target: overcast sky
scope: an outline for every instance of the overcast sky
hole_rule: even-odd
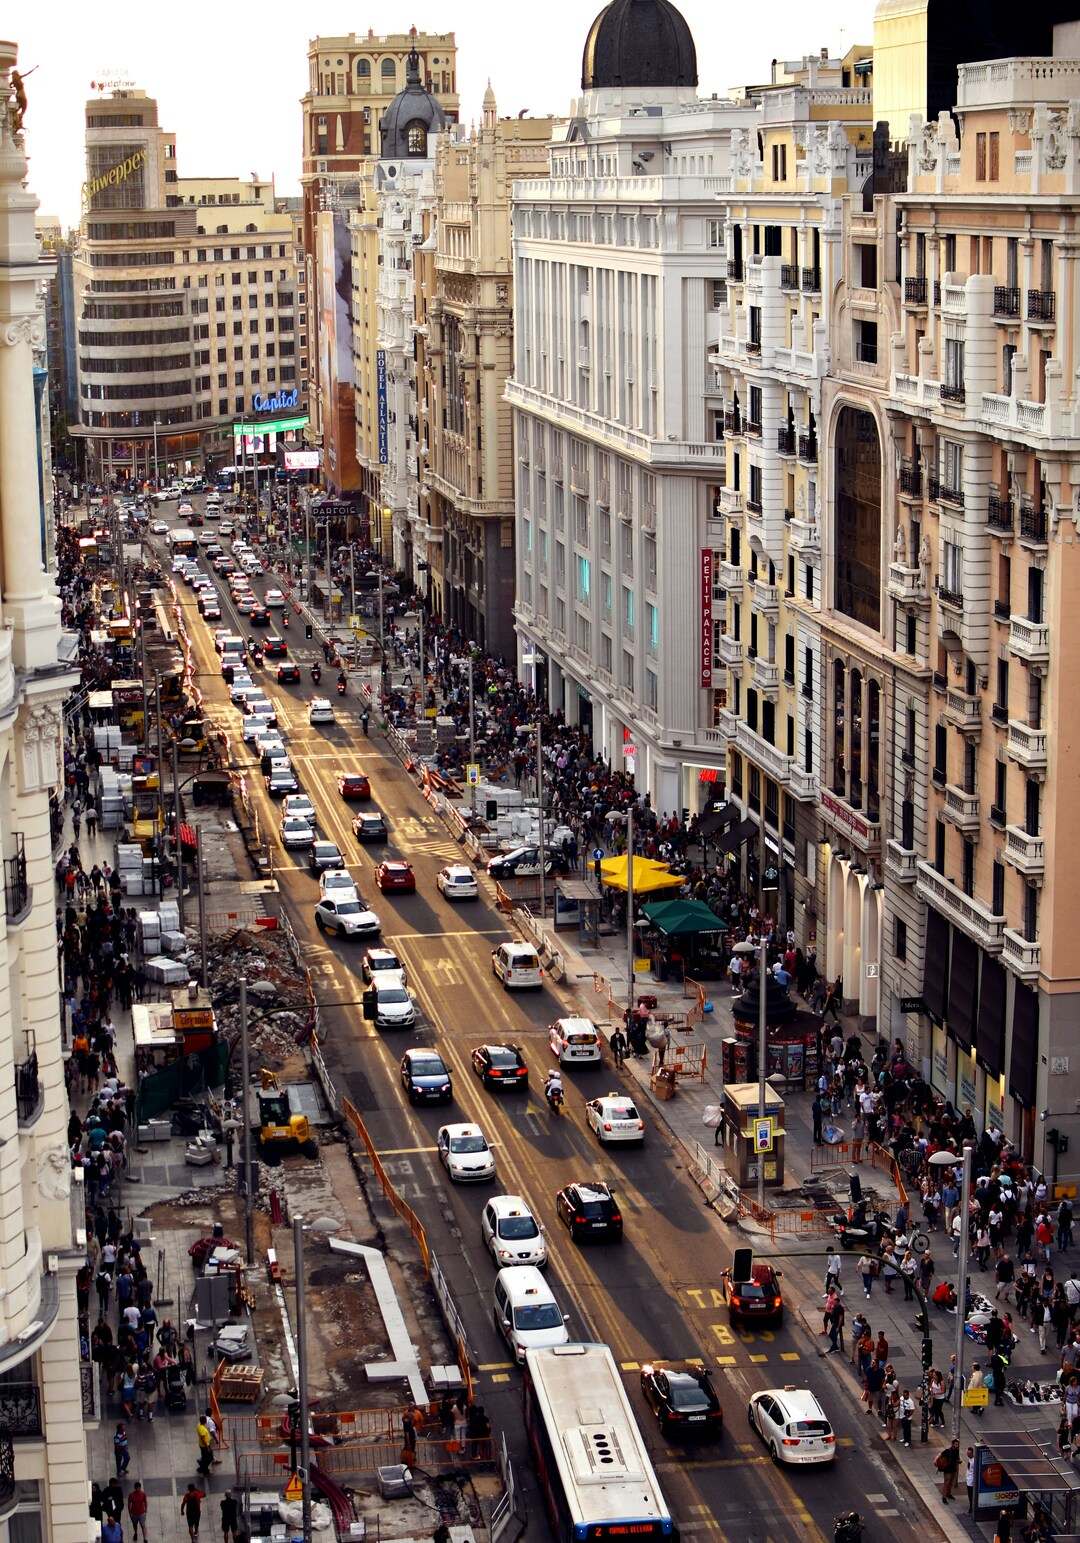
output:
[[[298,192],[301,139],[300,98],[307,86],[307,43],[312,35],[421,30],[456,32],[463,123],[478,117],[486,80],[491,77],[501,115],[564,115],[580,85],[581,53],[597,0],[544,0],[544,4],[495,4],[493,0],[419,0],[375,10],[335,0],[289,5],[277,0],[186,0],[182,3],[131,6],[111,0],[40,0],[34,5],[7,8],[3,31],[18,44],[22,72],[30,71],[26,125],[31,187],[45,212],[75,223],[84,173],[84,104],[91,82],[104,76],[131,79],[159,102],[159,122],[176,133],[180,176],[274,176],[280,194]],[[771,5],[717,5],[714,0],[684,0],[681,8],[696,38],[701,93],[725,93],[731,85],[767,79],[772,57],[797,58],[826,46],[837,55],[856,43],[872,43],[873,0],[823,0],[811,8],[800,0],[772,0]]]

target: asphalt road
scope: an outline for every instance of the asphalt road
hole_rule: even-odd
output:
[[[711,1213],[683,1171],[680,1151],[651,1119],[642,1150],[601,1149],[585,1125],[582,1102],[618,1084],[612,1069],[569,1071],[565,1115],[551,1117],[539,1091],[550,1057],[545,1026],[571,1006],[569,996],[546,985],[541,993],[507,994],[491,976],[490,951],[509,934],[485,878],[478,902],[447,903],[435,888],[436,871],[461,852],[376,732],[363,739],[356,695],[337,699],[332,671],[314,688],[306,667],[322,654],[294,622],[288,631],[289,657],[302,665],[302,685],[277,686],[274,669],[263,669],[301,784],[318,808],[320,835],[338,841],[362,894],[381,916],[384,942],[406,962],[420,1013],[413,1031],[378,1031],[362,1018],[359,961],[364,945],[322,937],[312,919],[318,884],[303,859],[282,851],[275,858],[276,877],[310,970],[321,1009],[332,1075],[360,1112],[399,1191],[418,1214],[453,1289],[479,1369],[478,1396],[506,1437],[529,1502],[531,1537],[548,1536],[520,1430],[519,1375],[492,1320],[493,1265],[480,1240],[479,1219],[490,1186],[451,1185],[436,1157],[436,1129],[447,1119],[478,1121],[497,1151],[496,1192],[522,1193],[547,1227],[552,1288],[570,1319],[570,1335],[606,1341],[621,1366],[670,1507],[684,1537],[708,1535],[745,1543],[792,1538],[831,1539],[836,1513],[853,1508],[868,1518],[868,1539],[905,1539],[938,1531],[891,1465],[864,1438],[865,1419],[837,1395],[835,1383],[797,1323],[756,1333],[730,1327],[719,1293],[720,1273],[740,1239]],[[725,1412],[725,1434],[713,1447],[683,1448],[663,1439],[638,1390],[637,1368],[646,1361],[693,1358],[710,1363]],[[838,1460],[822,1470],[774,1467],[746,1421],[750,1393],[786,1383],[816,1391],[838,1433]],[[626,1225],[622,1243],[577,1247],[556,1218],[553,1196],[564,1183],[601,1176],[615,1186]],[[269,832],[279,819],[248,748],[239,742],[239,717],[220,678],[211,625],[199,618],[192,590],[178,586],[199,661],[201,684],[213,715],[236,732],[237,761],[249,760]],[[398,1082],[398,1065],[406,1047],[436,1044],[453,1072],[455,1103],[448,1109],[411,1109]],[[474,1044],[502,1038],[521,1044],[531,1071],[528,1097],[487,1093],[472,1072],[468,1053]],[[386,847],[358,848],[350,828],[356,806],[341,802],[334,781],[339,769],[365,771],[390,830]],[[417,895],[382,896],[372,880],[381,855],[407,857],[417,874]],[[307,724],[307,704],[315,694],[332,696],[339,722],[321,729]],[[251,630],[221,584],[223,621],[245,636]],[[252,584],[261,593],[274,578]]]

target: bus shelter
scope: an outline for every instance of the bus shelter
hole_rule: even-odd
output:
[[[1038,1506],[1050,1517],[1055,1543],[1067,1543],[1076,1536],[1080,1506],[1080,1475],[1069,1461],[1058,1454],[1056,1432],[1045,1428],[1038,1432],[1014,1430],[982,1433],[976,1451],[972,1506],[975,1519],[995,1517],[1004,1509],[1020,1515]]]

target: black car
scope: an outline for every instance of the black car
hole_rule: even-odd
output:
[[[557,1213],[568,1229],[573,1240],[579,1242],[587,1238],[610,1238],[621,1241],[623,1233],[623,1221],[612,1190],[608,1184],[598,1179],[568,1185],[556,1194]]]
[[[285,662],[278,666],[277,679],[278,683],[300,683],[300,673],[298,664]]]
[[[287,644],[280,636],[270,635],[264,641],[263,645],[265,654],[269,657],[285,657],[287,653]]]
[[[646,1364],[640,1370],[641,1391],[656,1417],[662,1433],[665,1437],[682,1436],[709,1439],[719,1437],[723,1430],[723,1411],[705,1367],[677,1370]]]
[[[471,1052],[473,1068],[488,1089],[498,1088],[528,1090],[528,1070],[519,1045],[507,1043],[477,1045]]]
[[[324,840],[316,840],[311,847],[309,857],[310,865],[315,872],[343,869],[345,865],[343,855],[335,842]]]
[[[407,1093],[410,1103],[427,1102],[451,1103],[453,1099],[451,1074],[437,1051],[421,1048],[415,1048],[406,1052],[401,1062],[400,1071],[402,1085]]]
[[[352,829],[359,843],[378,842],[385,841],[388,836],[387,826],[383,817],[378,811],[358,813],[352,820]]]

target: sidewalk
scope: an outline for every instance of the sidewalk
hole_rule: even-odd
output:
[[[625,1075],[636,1084],[637,1096],[687,1150],[693,1168],[699,1147],[722,1166],[723,1156],[703,1118],[707,1107],[722,1102],[721,1042],[733,1034],[730,984],[719,981],[708,984],[707,997],[714,1007],[689,1035],[677,1034],[675,1041],[705,1043],[705,1081],[680,1080],[675,1098],[665,1102],[655,1098],[650,1085],[651,1058],[626,1058]],[[831,1233],[778,1235],[775,1242],[751,1222],[739,1227],[760,1256],[782,1259],[785,1301],[818,1355],[824,1359],[828,1341],[820,1336],[824,1264],[832,1243]],[[880,1444],[881,1458],[898,1466],[947,1536],[959,1539],[992,1537],[992,1525],[977,1526],[966,1511],[962,1469],[957,1498],[950,1511],[943,1504],[933,1459],[952,1437],[952,1414],[947,1405],[945,1429],[931,1430],[927,1444],[921,1444],[917,1409],[911,1449],[883,1441],[880,1423],[874,1418],[867,1438]],[[917,1302],[905,1303],[900,1280],[888,1296],[880,1279],[874,1282],[870,1303],[865,1302],[853,1255],[841,1252],[849,1330],[857,1309],[866,1308],[875,1336],[883,1329],[902,1387],[907,1386],[918,1404],[922,1333],[915,1325]],[[601,938],[600,950],[578,950],[576,932],[557,932],[548,923],[543,930],[564,961],[567,985],[578,992],[583,1012],[594,1018],[606,1015],[607,1000],[593,991],[594,972],[607,979],[621,1004],[628,998],[625,937]],[[1008,1399],[1001,1409],[991,1404],[983,1416],[965,1408],[960,1427],[961,1451],[993,1432],[1028,1432],[1054,1439],[1058,1421],[1058,1402],[1017,1405]],[[810,1092],[784,1092],[785,1190],[797,1190],[811,1178],[812,1129]],[[1022,1320],[1016,1325],[1019,1341],[1009,1369],[1010,1383],[1053,1382],[1060,1366],[1052,1331],[1044,1357],[1034,1334]],[[679,983],[658,983],[645,973],[635,977],[635,995],[654,994],[662,1011],[684,1011],[691,1005]],[[954,1347],[956,1318],[930,1307],[935,1365],[947,1370]],[[846,1353],[827,1356],[830,1372],[854,1408],[860,1408],[861,1385],[849,1360],[850,1340]],[[938,1278],[956,1279],[951,1242],[940,1227],[930,1238]],[[857,1166],[865,1193],[874,1188],[896,1204],[889,1175],[865,1162]],[[972,1288],[993,1298],[993,1273],[971,1262]],[[964,1372],[976,1361],[986,1368],[986,1351],[969,1339],[965,1341]],[[1079,1247],[1054,1258],[1055,1269],[1080,1267]],[[847,1190],[842,1173],[835,1187],[839,1198]],[[856,1025],[844,1023],[845,1034]]]

